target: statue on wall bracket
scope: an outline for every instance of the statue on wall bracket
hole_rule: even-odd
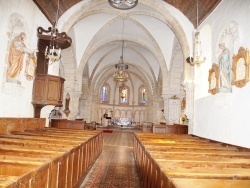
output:
[[[67,117],[68,117],[69,113],[70,113],[69,106],[70,101],[70,97],[69,93],[66,94],[65,103],[65,108],[63,112],[64,112]]]
[[[219,48],[222,50],[218,58],[219,76],[219,92],[223,92],[227,93],[232,92],[231,77],[231,63],[230,52],[228,48],[226,47],[225,43],[221,42],[219,44]]]

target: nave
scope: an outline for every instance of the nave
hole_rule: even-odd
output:
[[[104,133],[104,145],[102,153],[90,171],[88,175],[85,180],[81,186],[81,188],[112,188],[110,187],[118,188],[122,187],[123,188],[139,188],[140,184],[138,176],[134,159],[133,148],[133,132],[114,131],[111,133]]]

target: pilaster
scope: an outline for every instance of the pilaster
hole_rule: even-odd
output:
[[[164,117],[167,124],[168,124],[169,116],[169,112],[168,114],[169,110],[169,96],[167,94],[163,94],[162,96],[164,104],[164,106],[163,117]]]
[[[193,130],[194,122],[194,87],[195,85],[193,81],[191,80],[189,81],[185,81],[183,85],[184,87],[185,92],[186,90],[186,108],[184,113],[185,113],[188,119],[189,133],[190,134],[191,134],[195,131]]]

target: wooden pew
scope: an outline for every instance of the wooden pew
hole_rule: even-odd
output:
[[[196,188],[249,188],[250,182],[250,180],[243,180],[245,181],[239,180],[233,180],[215,179],[196,179],[178,178],[173,178],[172,180],[175,187],[182,188],[191,188],[189,187]]]
[[[134,155],[142,187],[149,187],[180,188],[195,187],[199,188],[208,187],[225,187],[231,188],[246,187],[250,187],[250,149],[243,149],[238,147],[204,139],[187,135],[172,135],[135,133],[134,142]]]
[[[77,145],[77,152],[69,154],[71,155],[69,156],[74,156],[73,160],[73,172],[70,179],[69,176],[68,178],[68,182],[70,182],[70,180],[74,183],[74,182],[78,182],[78,180],[83,180],[91,166],[94,164],[95,159],[99,156],[102,146],[97,147],[93,148],[93,143],[94,143],[99,146],[99,140],[97,144],[96,138],[97,138],[101,139],[97,136],[91,136],[94,135],[98,132],[99,134],[102,132],[98,131],[95,133],[90,133],[85,131],[86,135],[83,135],[79,133],[74,133],[74,134],[67,131],[66,132],[56,133],[56,131],[51,133],[49,133],[46,131],[40,130],[36,130],[38,131],[16,132],[12,132],[15,136],[19,136],[19,139],[29,139],[27,140],[33,139],[37,141],[38,140],[46,140],[50,142],[56,143],[57,142],[62,142],[64,141],[63,145],[65,146],[70,143],[75,141]],[[70,174],[68,173],[59,173],[65,176],[65,174]],[[85,141],[84,144],[80,145],[83,142],[81,141]],[[85,142],[89,142],[89,144],[85,144]],[[64,161],[64,164],[68,163]],[[72,137],[73,138],[75,139],[72,141]],[[45,149],[52,148],[50,147],[49,147]],[[93,139],[88,139],[91,137]],[[58,177],[62,177],[64,176],[60,176]],[[62,164],[62,162],[59,163]]]
[[[47,163],[36,162],[30,163],[28,161],[24,161],[20,162],[17,160],[15,161],[11,161],[5,162],[1,161],[0,164],[0,174],[2,179],[0,182],[0,186],[4,187],[8,185],[9,187],[11,186],[28,187],[31,185],[34,187],[48,187],[49,179],[48,181],[49,169],[49,164]],[[14,179],[15,181],[11,183],[10,181],[13,181]]]
[[[63,119],[52,119],[51,122],[51,127],[58,128],[76,129],[85,129],[86,123],[86,121],[71,120]]]
[[[79,187],[102,150],[103,144],[103,135],[101,131],[71,130],[69,129],[45,128],[40,125],[46,121],[40,119],[26,118],[21,119],[15,118],[0,118],[0,187],[37,187],[41,188],[46,187],[60,188],[61,187]],[[29,121],[35,124],[33,127]]]

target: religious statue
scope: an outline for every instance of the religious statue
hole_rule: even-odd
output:
[[[226,92],[231,92],[231,69],[230,56],[230,52],[228,48],[227,49],[224,43],[220,43],[219,46],[222,51],[218,58],[219,73],[220,77],[219,82],[220,80],[219,88],[220,86],[219,91]]]
[[[64,112],[66,114],[67,118],[70,112],[69,108],[70,96],[68,92],[66,95],[65,103],[65,107]]]
[[[186,114],[182,113],[181,117],[180,118],[180,123],[182,124],[186,121],[188,120]]]
[[[185,96],[182,100],[181,105],[181,110],[184,111],[186,107],[186,99]]]

